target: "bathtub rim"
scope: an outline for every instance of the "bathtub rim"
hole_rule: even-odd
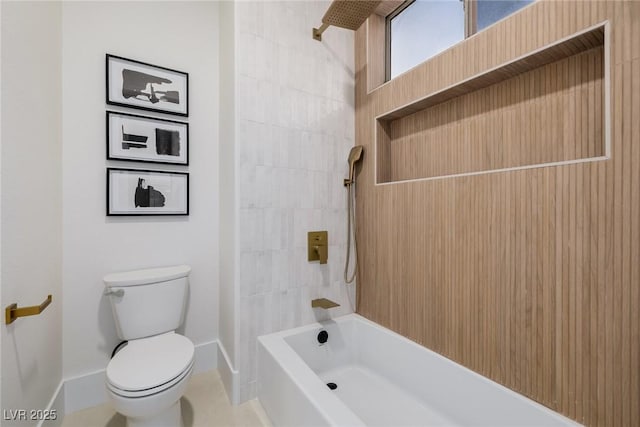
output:
[[[325,327],[321,324],[329,321],[318,322],[291,329],[281,331],[270,334],[259,336],[258,340],[262,347],[276,362],[296,387],[329,425],[337,426],[346,425],[357,427],[366,427],[364,423],[346,404],[327,389],[327,393],[322,393],[314,389],[310,389],[309,384],[317,383],[325,386],[320,378],[285,339],[288,336]],[[258,380],[260,384],[260,375],[258,371]],[[257,385],[260,391],[261,384]]]
[[[343,402],[336,396],[329,393],[316,393],[312,390],[308,390],[308,385],[316,381],[324,385],[321,379],[286,340],[287,337],[326,328],[330,324],[353,321],[381,330],[404,343],[427,353],[445,363],[452,364],[466,374],[472,375],[487,385],[497,387],[502,391],[509,393],[521,401],[532,405],[569,426],[584,427],[583,425],[548,407],[520,393],[482,375],[390,329],[368,319],[357,313],[351,313],[345,315],[293,328],[259,336],[258,340],[263,346],[280,365],[289,377],[318,411],[333,425],[343,425],[334,421],[329,409],[338,411],[342,423],[342,415],[355,420],[348,425],[364,426],[363,421]],[[280,362],[279,354],[287,355],[287,360],[304,376],[300,379],[294,375],[291,368]],[[316,401],[317,395],[321,398],[321,402]],[[324,407],[321,403],[329,405]]]

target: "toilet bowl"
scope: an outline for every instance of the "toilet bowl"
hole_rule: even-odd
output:
[[[111,301],[119,337],[128,341],[111,359],[106,370],[106,386],[108,396],[115,410],[125,416],[128,427],[183,427],[180,399],[184,393],[193,370],[195,349],[193,344],[188,338],[176,333],[175,329],[182,323],[188,274],[190,270],[188,265],[107,275],[104,280]]]
[[[194,346],[190,340],[173,332],[131,341],[111,359],[106,372],[108,394],[116,411],[127,417],[128,427],[159,426],[182,426],[180,401],[193,370],[194,354]]]

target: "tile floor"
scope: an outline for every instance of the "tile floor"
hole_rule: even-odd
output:
[[[182,399],[182,408],[184,427],[233,427],[237,426],[256,427],[272,427],[260,404],[256,399],[237,406],[231,406],[218,372],[214,370],[192,376],[186,392]],[[114,411],[109,403],[105,404],[66,415],[62,423],[62,427],[125,427],[125,418]]]

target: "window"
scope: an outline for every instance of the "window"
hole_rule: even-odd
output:
[[[451,0],[429,1],[418,0],[407,2],[394,13],[387,18],[387,27],[388,47],[387,56],[390,66],[387,73],[387,79],[393,78],[427,59],[436,55],[464,39],[465,34],[463,1],[457,0]]]
[[[386,81],[391,79],[456,44],[471,35],[506,17],[535,0],[408,0],[387,17]]]
[[[509,0],[482,0],[475,2],[476,16],[475,20],[477,31],[480,31],[494,23],[512,14],[528,4],[532,3],[532,0],[517,0],[513,1]]]

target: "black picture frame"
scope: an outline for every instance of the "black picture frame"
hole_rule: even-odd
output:
[[[189,216],[189,173],[185,172],[152,170],[144,169],[112,168],[108,167],[106,170],[106,213],[107,217],[116,216]],[[149,185],[138,194],[137,187],[141,187],[140,176],[154,176],[156,177],[168,175],[184,178],[184,199],[181,203],[177,203],[174,199],[170,200],[174,204],[182,204],[185,206],[179,211],[176,209],[160,209],[164,206],[136,206],[142,200],[146,201],[148,196],[150,202],[153,198],[156,202],[162,197],[162,202],[166,204],[166,199],[169,194],[175,197],[175,191],[166,191],[165,185],[161,185],[159,188]],[[125,194],[120,197],[119,204],[127,204],[127,209],[121,206],[114,208],[113,204],[112,195],[113,188],[111,177],[118,174],[134,176],[134,180],[130,180],[124,184],[129,187],[129,195]],[[139,180],[132,196],[131,189],[136,179]],[[157,186],[159,180],[151,181]],[[161,194],[159,196],[151,191]],[[164,189],[166,193],[161,193]],[[148,194],[143,192],[148,190]],[[129,200],[123,203],[123,200]]]
[[[106,111],[106,156],[107,160],[129,161],[147,163],[189,166],[189,123],[146,116],[137,115],[113,111]],[[138,130],[142,126],[143,132],[138,131],[138,136],[125,133],[124,123],[138,124]],[[112,129],[119,128],[117,121],[122,125],[120,144],[119,148]],[[130,152],[128,156],[124,152],[126,143],[126,150],[144,149],[141,153]],[[147,141],[155,143],[155,154],[153,148],[148,145]],[[170,161],[175,154],[175,161]],[[131,141],[124,141],[127,137]],[[160,127],[151,127],[155,124]],[[142,138],[147,138],[143,143]],[[160,142],[164,143],[159,147]],[[162,141],[157,140],[162,137]]]
[[[189,87],[188,83],[189,77],[188,73],[173,69],[126,58],[110,54],[105,55],[106,104],[187,117],[189,113]],[[129,64],[132,69],[125,69],[123,64]],[[112,73],[112,69],[116,71],[122,69],[120,75],[116,72]],[[151,91],[145,92],[147,84]]]

